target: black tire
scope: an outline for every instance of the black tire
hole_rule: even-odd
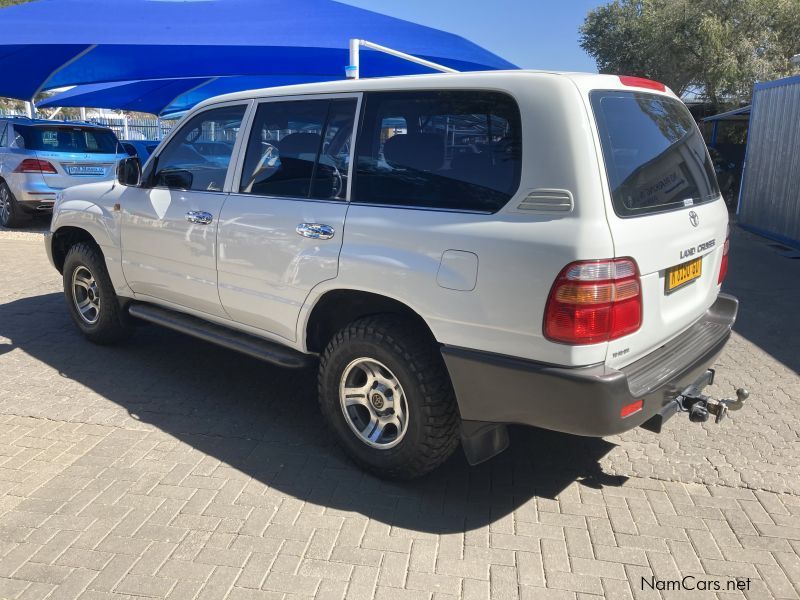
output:
[[[72,246],[67,253],[64,263],[63,274],[64,292],[69,311],[75,324],[87,339],[98,344],[112,344],[126,339],[131,334],[130,318],[120,304],[105,266],[104,258],[99,248],[93,244],[82,242]],[[88,298],[88,288],[93,287],[92,298],[96,299],[97,313],[90,311],[84,315],[78,305],[80,301]],[[77,286],[86,291],[86,297],[83,291],[74,292],[73,278],[77,276],[83,282],[87,281],[86,272],[90,275],[94,285],[86,287]]]
[[[458,446],[459,415],[451,382],[439,350],[429,335],[414,324],[393,315],[375,315],[356,320],[337,333],[328,345],[321,358],[319,370],[319,397],[322,413],[346,453],[363,468],[379,477],[389,479],[410,479],[424,475],[444,462]],[[395,446],[387,448],[373,448],[351,428],[340,400],[340,384],[347,368],[363,356],[384,365],[401,386],[407,412],[405,433]]]
[[[30,215],[26,214],[20,206],[15,197],[14,197],[5,181],[0,181],[0,223],[3,227],[12,228],[18,227],[26,222],[30,220]]]

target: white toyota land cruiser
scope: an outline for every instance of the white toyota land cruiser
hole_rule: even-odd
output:
[[[412,478],[437,467],[461,443],[470,462],[485,460],[508,445],[507,424],[524,424],[589,436],[605,436],[641,426],[657,432],[671,415],[684,410],[697,422],[741,406],[746,390],[735,401],[710,399],[700,392],[713,378],[712,364],[730,335],[738,300],[719,291],[727,269],[727,213],[703,139],[685,105],[660,83],[631,77],[518,71],[436,75],[334,82],[237,93],[211,99],[196,107],[141,167],[135,157],[121,161],[116,181],[70,187],[58,199],[46,244],[52,263],[63,275],[66,300],[75,324],[92,342],[113,343],[129,334],[132,317],[153,322],[290,368],[318,363],[321,411],[350,457],[383,477]]]

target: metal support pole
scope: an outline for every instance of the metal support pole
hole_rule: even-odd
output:
[[[360,65],[360,46],[361,40],[352,37],[349,42],[349,65],[345,66],[346,77],[349,79],[359,79],[360,77],[359,69]]]
[[[33,109],[33,103],[31,102],[24,102],[24,105],[26,114],[29,118],[33,118],[34,114]]]
[[[129,128],[128,119],[127,115],[123,115],[123,135],[125,140],[130,139],[129,134]]]
[[[360,76],[360,46],[364,47],[400,58],[407,61],[424,66],[437,71],[449,73],[457,73],[458,70],[399,51],[364,40],[355,38],[351,38],[349,42],[350,64],[345,67],[346,76],[350,79],[358,79]]]
[[[86,108],[84,107],[80,107],[80,117],[81,121],[86,121],[87,117],[86,112]]]

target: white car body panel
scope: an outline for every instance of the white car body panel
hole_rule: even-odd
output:
[[[219,297],[226,314],[235,321],[271,332],[290,342],[297,340],[296,326],[299,313],[311,289],[322,281],[336,279],[338,271],[338,263],[348,206],[346,202],[326,202],[289,198],[268,198],[232,193],[222,209],[218,232],[218,267]],[[336,234],[329,240],[308,239],[295,234],[295,228],[301,223],[323,223],[332,226]]]
[[[205,211],[218,216],[228,195],[221,193],[182,191],[159,188],[127,188],[120,198],[122,209],[122,248],[123,268],[128,284],[135,293],[157,298],[206,313],[224,316],[217,289],[216,242],[216,225],[207,226],[188,222],[185,215],[190,211]]]
[[[109,274],[118,296],[125,297],[132,297],[133,293],[129,287],[122,271],[122,263],[120,233],[120,212],[115,209],[121,195],[128,189],[112,181],[105,181],[70,187],[61,192],[55,203],[50,227],[53,232],[65,227],[73,227],[87,231],[98,244],[103,252]]]
[[[98,238],[118,294],[169,306],[306,351],[306,326],[315,304],[329,291],[349,289],[376,293],[398,300],[420,314],[440,343],[560,365],[627,364],[679,334],[706,311],[719,292],[717,278],[728,219],[722,199],[694,207],[701,221],[697,229],[689,224],[688,209],[629,219],[617,218],[611,203],[599,140],[587,96],[591,89],[630,89],[611,76],[517,71],[420,76],[321,83],[231,94],[199,104],[183,121],[212,106],[273,98],[387,90],[476,89],[508,92],[518,103],[522,117],[523,165],[519,190],[496,214],[373,205],[363,198],[358,203],[310,201],[231,194],[244,157],[239,137],[223,191],[214,194],[133,188],[81,186],[66,191],[56,210],[52,231],[64,226],[82,227]],[[541,327],[549,290],[562,267],[575,260],[602,259],[631,256],[641,268],[645,318],[639,331],[607,344],[567,345],[546,340]],[[670,296],[664,296],[664,269],[680,263],[680,249],[714,238],[716,245],[705,253],[702,279]],[[441,284],[442,257],[448,250],[476,255],[474,288],[455,289]],[[535,190],[559,190],[571,198],[572,209],[558,212],[520,209],[520,203]],[[293,231],[300,222],[327,223],[337,231],[332,241],[307,240]],[[193,228],[183,219],[187,210],[206,210],[216,217],[212,226]],[[468,282],[471,267],[461,265],[458,276]],[[253,119],[252,107],[244,119]]]

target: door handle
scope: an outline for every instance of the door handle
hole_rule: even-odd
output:
[[[335,233],[334,228],[326,224],[310,223],[301,223],[296,228],[296,233],[306,238],[326,240],[333,238]]]
[[[188,211],[186,214],[186,220],[192,223],[201,224],[205,225],[210,224],[213,220],[213,214],[203,211]]]

